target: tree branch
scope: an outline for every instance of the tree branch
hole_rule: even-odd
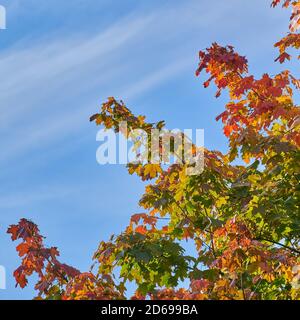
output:
[[[264,241],[274,244],[278,245],[287,249],[298,254],[300,254],[300,251],[294,248],[280,243],[272,240],[271,239],[261,238],[255,238],[254,240],[260,241]]]

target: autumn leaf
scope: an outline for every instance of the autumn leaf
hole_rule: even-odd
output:
[[[147,229],[143,226],[139,226],[134,230],[138,233],[143,234],[143,235],[147,233]]]
[[[19,244],[16,248],[16,249],[19,253],[20,258],[21,257],[28,253],[29,249],[29,245],[26,243],[23,243]]]

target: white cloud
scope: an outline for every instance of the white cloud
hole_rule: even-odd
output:
[[[198,34],[199,42],[203,41],[207,45],[205,32],[211,32],[210,36],[221,33],[219,25],[230,25],[230,21],[221,22],[221,18],[227,16],[234,6],[241,6],[241,1],[234,0],[230,5],[222,1],[218,3],[218,10],[213,10],[210,3],[191,0],[175,5],[163,5],[155,11],[142,10],[135,12],[113,24],[105,30],[93,35],[86,32],[67,37],[57,34],[34,44],[23,42],[18,43],[0,53],[0,67],[3,75],[0,79],[0,135],[5,138],[0,140],[0,148],[5,151],[0,154],[0,163],[7,161],[36,148],[40,151],[53,141],[65,139],[70,133],[79,132],[88,124],[88,118],[96,109],[96,104],[110,95],[115,95],[124,99],[131,99],[142,94],[181,73],[191,65],[196,63],[196,52],[202,44],[195,43],[195,30],[203,32]],[[20,2],[16,0],[14,10],[20,10]]]
[[[168,23],[165,19],[174,17],[176,11],[164,8],[160,11],[136,16],[131,15],[116,23],[106,30],[91,37],[85,33],[66,39],[59,36],[48,42],[44,40],[37,44],[23,48],[16,45],[0,54],[0,68],[5,76],[0,78],[0,108],[1,112],[0,125],[0,133],[7,137],[0,142],[1,149],[6,151],[0,154],[0,162],[9,160],[23,152],[30,151],[35,147],[45,148],[48,142],[64,137],[72,132],[79,130],[88,122],[88,117],[96,108],[95,102],[98,94],[104,97],[114,94],[128,98],[142,93],[182,71],[188,64],[187,59],[176,56],[162,67],[160,65],[150,70],[141,70],[140,75],[130,73],[135,62],[146,61],[147,57],[141,56],[134,56],[134,48],[142,46],[147,36],[153,38],[159,31],[159,25],[166,27]],[[174,50],[178,43],[169,49]],[[107,88],[104,93],[103,86]]]
[[[143,17],[133,21],[129,21],[125,24],[121,23],[115,25],[101,33],[87,40],[82,36],[71,39],[59,39],[49,44],[45,43],[36,46],[9,52],[5,52],[0,55],[0,67],[4,75],[0,80],[1,94],[1,124],[10,123],[18,114],[20,110],[27,113],[31,107],[26,104],[26,99],[42,95],[45,96],[48,92],[38,92],[39,88],[49,81],[52,86],[56,81],[56,86],[75,69],[77,72],[74,82],[77,80],[80,73],[92,63],[103,65],[109,61],[109,54],[114,50],[118,50],[147,25],[150,21],[152,17]],[[12,108],[9,108],[5,101],[10,101],[12,97],[20,102]],[[63,94],[59,90],[57,94]]]
[[[78,191],[70,186],[56,186],[39,186],[36,188],[30,190],[26,189],[22,191],[17,191],[12,194],[2,194],[0,197],[0,208],[5,209],[18,208],[33,204],[37,204],[51,200],[63,199],[64,197],[68,197]]]

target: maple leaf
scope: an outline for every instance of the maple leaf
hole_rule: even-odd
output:
[[[145,214],[143,213],[139,214],[135,214],[131,216],[131,222],[136,223],[134,224],[138,224],[138,223],[142,217],[144,217]]]
[[[224,128],[224,134],[228,137],[229,137],[233,129],[233,126],[229,125],[226,125]]]
[[[22,288],[24,288],[27,284],[28,283],[25,272],[24,272],[25,270],[23,266],[21,266],[15,270],[13,274],[16,280],[16,286],[18,285]]]
[[[144,176],[149,176],[150,178],[154,178],[158,175],[157,174],[162,172],[160,165],[156,164],[146,164],[144,167]]]
[[[61,270],[68,276],[72,278],[76,277],[76,276],[80,275],[80,271],[77,269],[73,267],[66,264],[61,264],[59,265]]]
[[[143,234],[143,235],[147,233],[147,229],[143,226],[139,226],[134,230],[138,233]]]
[[[285,60],[290,60],[291,58],[291,57],[288,53],[284,52],[285,53],[282,53],[279,57],[275,59],[275,62],[279,61],[281,64],[285,62]]]
[[[28,253],[29,249],[29,245],[26,243],[20,243],[16,248],[16,249],[19,253],[20,258],[21,257]]]
[[[13,225],[9,227],[7,231],[7,233],[10,233],[11,235],[11,239],[14,241],[18,239],[19,235],[19,227],[17,225]]]

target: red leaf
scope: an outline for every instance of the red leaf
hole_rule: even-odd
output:
[[[228,125],[224,127],[224,134],[227,136],[225,137],[229,137],[233,129],[234,128],[230,125]]]
[[[137,232],[144,235],[145,234],[147,233],[147,229],[143,226],[139,226],[134,230]]]
[[[24,272],[24,268],[25,267],[21,266],[19,268],[15,270],[13,274],[15,278],[17,283],[16,286],[19,285],[20,285],[21,288],[24,288],[26,286],[28,281],[27,282],[26,276]]]
[[[19,253],[20,258],[21,257],[28,253],[29,249],[29,245],[26,243],[23,243],[19,244],[16,248],[16,249]]]
[[[8,228],[7,233],[10,234],[11,234],[11,239],[14,241],[18,239],[19,233],[19,229],[17,225],[12,225]]]
[[[282,53],[276,60],[275,58],[275,62],[279,61],[281,64],[285,62],[285,60],[290,60],[291,58],[291,56],[287,53],[286,52]]]

